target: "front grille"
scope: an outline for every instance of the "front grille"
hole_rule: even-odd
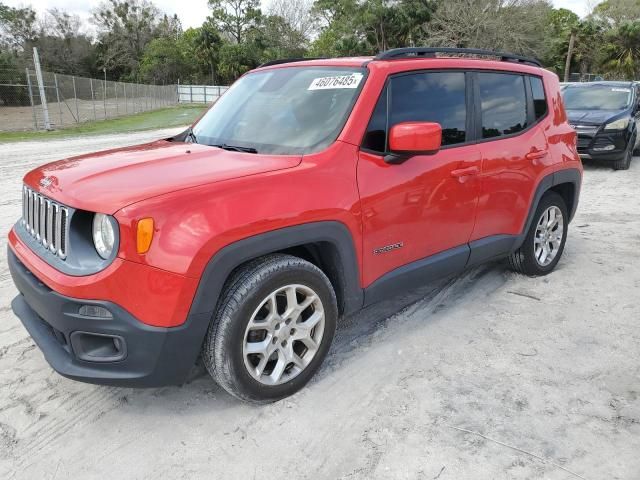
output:
[[[22,223],[27,232],[46,248],[48,251],[62,259],[65,259],[67,255],[69,218],[69,212],[68,208],[24,186],[23,189],[23,210]]]
[[[577,146],[578,150],[579,151],[583,151],[587,150],[593,138],[587,137],[578,136]]]

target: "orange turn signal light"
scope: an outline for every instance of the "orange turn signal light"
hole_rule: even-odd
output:
[[[142,254],[147,253],[151,245],[154,233],[154,220],[151,218],[143,218],[137,222],[137,250],[138,254]]]

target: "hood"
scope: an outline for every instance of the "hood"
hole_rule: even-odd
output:
[[[610,119],[619,116],[627,110],[625,109],[619,110],[566,110],[570,125],[576,125],[574,124],[589,125],[602,125]]]
[[[111,214],[130,204],[169,192],[210,183],[294,167],[300,163],[302,156],[278,156],[233,152],[203,145],[162,140],[147,144],[111,150],[74,157],[48,164],[31,171],[24,178],[25,183],[40,193],[72,207],[85,210]]]

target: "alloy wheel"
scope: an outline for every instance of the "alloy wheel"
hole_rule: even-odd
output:
[[[564,220],[562,212],[557,206],[554,205],[547,208],[542,214],[537,224],[534,239],[534,253],[536,261],[540,266],[545,267],[552,263],[559,251],[562,242],[564,230]]]
[[[298,376],[311,362],[318,351],[323,337],[325,325],[325,313],[320,297],[309,287],[298,284],[290,284],[275,290],[264,299],[253,313],[245,331],[243,343],[243,357],[245,366],[249,374],[260,383],[267,385],[277,385],[285,383]]]

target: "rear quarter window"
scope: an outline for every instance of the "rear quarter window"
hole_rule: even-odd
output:
[[[533,76],[530,76],[529,79],[531,87],[532,96],[535,116],[535,119],[538,120],[545,116],[548,110],[547,101],[545,94],[543,82],[541,78]]]

